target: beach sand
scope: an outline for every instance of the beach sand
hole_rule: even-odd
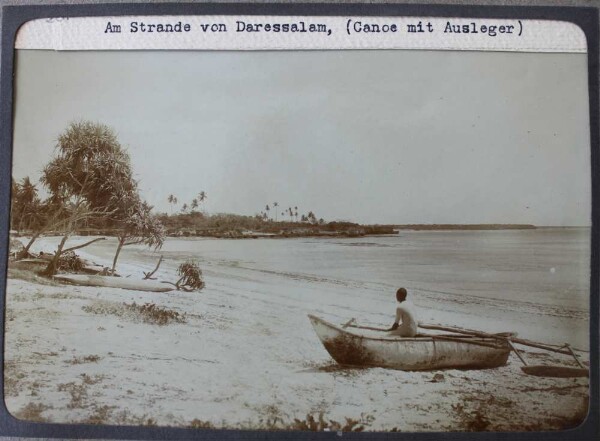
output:
[[[5,394],[8,410],[20,419],[66,423],[112,424],[261,429],[289,428],[295,419],[306,420],[307,413],[344,423],[348,417],[359,421],[370,431],[558,430],[576,426],[587,412],[588,378],[545,378],[526,375],[520,370],[521,362],[512,354],[506,366],[489,370],[448,370],[433,372],[405,372],[378,368],[362,369],[341,369],[326,352],[311,327],[306,315],[313,312],[337,324],[357,315],[355,309],[345,309],[344,291],[333,283],[319,283],[319,291],[307,295],[307,280],[251,271],[237,266],[202,265],[207,286],[202,292],[147,293],[114,289],[43,284],[9,275],[7,293],[5,371]],[[480,314],[479,305],[461,304],[463,321],[457,321],[457,314],[435,306],[437,301],[422,299],[416,304],[427,309],[426,322],[459,323],[466,327],[490,331],[514,330],[509,321],[489,320]],[[151,303],[180,314],[185,319],[162,325],[144,322],[144,316],[128,305]],[[136,253],[127,252],[118,268],[122,275],[141,278],[141,271],[153,269],[151,258],[135,260]],[[531,364],[576,364],[570,357],[524,348],[523,354]],[[525,338],[540,337],[539,327],[553,329],[551,313],[545,322],[520,320],[518,332]],[[390,303],[371,301],[361,320],[373,324],[382,323],[381,311]],[[102,248],[89,247],[80,254],[106,266],[111,258]],[[157,274],[161,280],[175,280],[175,262],[167,259]],[[38,241],[37,249],[52,250],[53,237]],[[582,321],[581,317],[559,319],[563,321]]]

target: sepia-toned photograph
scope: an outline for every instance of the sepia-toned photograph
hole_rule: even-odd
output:
[[[441,50],[63,51],[18,49],[15,55],[14,127],[4,365],[4,397],[8,411],[23,422],[285,431],[457,432],[556,431],[575,428],[587,418],[589,402],[591,181],[587,54]]]

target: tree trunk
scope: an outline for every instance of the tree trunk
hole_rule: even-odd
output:
[[[43,274],[49,277],[55,275],[57,271],[58,263],[60,257],[65,244],[69,236],[67,233],[62,239],[52,259],[46,268],[43,272]]]
[[[115,273],[117,261],[121,250],[125,242],[125,238],[119,238],[118,246],[113,261],[113,263],[111,271],[111,275],[114,275]]]
[[[30,248],[38,237],[39,237],[40,233],[35,233],[24,248],[20,251],[17,257],[17,261],[18,260],[24,259],[30,256],[29,251]]]
[[[153,271],[148,273],[145,272],[144,274],[145,274],[144,280],[152,279],[152,277],[156,272],[158,270],[163,259],[163,256],[161,255],[157,264]]]

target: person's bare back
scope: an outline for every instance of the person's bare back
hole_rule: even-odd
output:
[[[417,335],[418,322],[417,323],[414,305],[409,301],[406,300],[407,292],[405,288],[401,288],[396,292],[396,297],[399,303],[400,303],[396,310],[396,317],[394,323],[390,329],[390,335],[404,337],[413,337]]]

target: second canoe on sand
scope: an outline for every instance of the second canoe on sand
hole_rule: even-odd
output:
[[[132,290],[152,292],[168,292],[174,289],[171,285],[149,280],[138,280],[119,277],[92,275],[70,274],[60,274],[53,276],[55,280],[75,285],[100,287],[117,288]]]

